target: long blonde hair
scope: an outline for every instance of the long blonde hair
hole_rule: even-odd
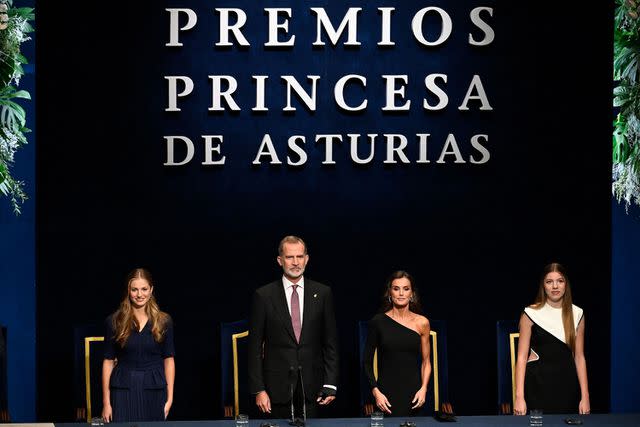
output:
[[[130,295],[131,282],[136,279],[145,279],[153,290],[153,283],[151,275],[149,271],[143,268],[136,268],[127,275],[127,285],[124,297],[118,309],[112,316],[112,324],[115,334],[114,339],[122,348],[129,339],[132,330],[138,330],[140,326],[134,315],[133,308],[131,304]],[[152,293],[145,307],[145,312],[147,315],[152,329],[151,332],[156,342],[162,342],[168,325],[171,319],[167,313],[161,311]]]
[[[572,296],[570,284],[565,268],[560,263],[552,263],[545,266],[541,279],[537,296],[532,308],[539,309],[545,305],[547,298],[544,285],[544,281],[547,275],[552,272],[556,272],[562,275],[565,281],[565,291],[562,302],[562,319],[565,336],[565,341],[573,353],[575,350],[575,340],[576,334],[574,322]]]

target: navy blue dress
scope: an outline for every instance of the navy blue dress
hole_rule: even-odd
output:
[[[163,341],[158,343],[154,340],[151,330],[151,321],[147,322],[142,331],[133,330],[123,348],[114,339],[114,334],[111,317],[106,319],[105,351],[104,358],[117,361],[110,378],[110,397],[112,409],[112,422],[164,421],[164,406],[167,400],[167,385],[164,370],[164,358],[174,357],[173,326],[169,319]]]

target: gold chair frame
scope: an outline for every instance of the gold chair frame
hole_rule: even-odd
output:
[[[512,392],[512,408],[515,401],[516,388],[515,375],[516,354],[516,350],[515,341],[517,337],[519,340],[519,333],[510,333],[509,337],[510,343],[510,356],[511,370]]]
[[[235,418],[240,413],[239,408],[239,391],[238,354],[238,339],[249,337],[249,330],[234,334],[231,336],[232,341],[233,363],[234,404],[234,412]]]
[[[91,384],[90,377],[91,373],[90,354],[90,346],[92,342],[97,342],[104,341],[104,337],[85,337],[84,340],[85,374],[85,390],[86,400],[87,418],[87,422],[90,423],[92,418],[91,393]]]

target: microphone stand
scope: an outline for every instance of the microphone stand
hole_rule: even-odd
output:
[[[303,418],[295,417],[294,411],[293,392],[293,380],[291,383],[291,420],[288,425],[299,427],[304,427],[306,423],[306,399],[303,382],[302,373],[302,367],[298,366],[296,371],[293,367],[290,368],[296,372],[296,376],[295,380],[297,384],[298,378],[299,378],[301,385],[302,396],[303,402],[302,401],[303,407]]]
[[[296,421],[294,411],[294,402],[293,398],[294,392],[294,384],[293,373],[295,372],[295,368],[292,366],[290,366],[289,371],[290,393],[290,400],[291,404],[290,409],[291,421],[288,423],[291,425],[297,425],[293,423],[297,422]]]
[[[303,404],[303,416],[302,425],[303,427],[306,423],[306,397],[303,378],[302,373],[302,366],[298,366],[299,373],[302,392]]]

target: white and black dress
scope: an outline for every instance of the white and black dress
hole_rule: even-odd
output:
[[[580,390],[574,357],[571,348],[566,344],[564,329],[562,321],[562,309],[545,304],[541,309],[535,309],[530,307],[524,308],[524,313],[530,318],[533,323],[531,332],[529,360],[526,365],[525,382],[525,399],[529,409],[539,409],[547,413],[577,413],[580,397]],[[573,304],[574,325],[576,329],[583,317],[583,310]]]

